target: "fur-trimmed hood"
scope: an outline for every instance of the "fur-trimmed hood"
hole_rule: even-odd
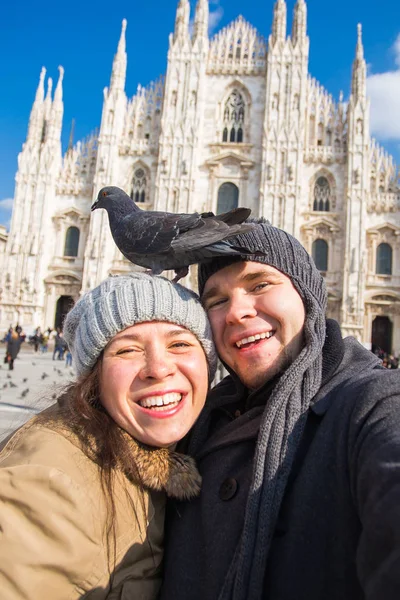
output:
[[[130,445],[132,452],[132,456],[138,468],[139,473],[139,477],[136,478],[127,473],[126,476],[137,483],[148,489],[156,491],[164,491],[169,497],[184,500],[188,500],[199,495],[201,487],[201,477],[197,469],[194,459],[186,455],[171,450],[166,448],[153,448],[142,445],[130,437]]]

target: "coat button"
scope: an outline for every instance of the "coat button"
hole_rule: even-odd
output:
[[[219,491],[219,496],[222,501],[228,501],[234,498],[237,493],[239,485],[237,481],[233,478],[227,478],[222,484]]]

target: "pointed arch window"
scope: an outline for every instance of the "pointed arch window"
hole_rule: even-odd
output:
[[[73,226],[68,228],[65,239],[64,254],[65,257],[77,257],[78,255],[79,246],[80,232],[78,228]]]
[[[385,243],[381,243],[377,248],[376,259],[376,274],[385,275],[392,275],[392,261],[393,255],[392,248],[389,244]]]
[[[217,214],[221,214],[238,207],[239,195],[239,191],[238,187],[234,184],[230,182],[226,182],[220,186],[218,193]]]
[[[228,142],[228,136],[231,143],[243,143],[244,135],[243,129],[245,120],[246,108],[242,94],[235,88],[230,95],[225,105],[224,114],[223,142]]]
[[[318,239],[313,242],[312,249],[312,257],[318,270],[324,272],[328,272],[328,257],[329,251],[328,244],[324,239]]]
[[[330,212],[330,203],[331,191],[329,182],[327,178],[320,176],[316,181],[314,189],[314,197],[313,210],[321,212]]]
[[[140,167],[136,169],[135,168],[132,185],[131,198],[137,203],[143,203],[148,202],[148,192],[147,194],[148,186],[148,179],[147,175],[145,171],[142,167]]]

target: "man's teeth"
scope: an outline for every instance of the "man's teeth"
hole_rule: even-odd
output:
[[[268,339],[273,336],[274,332],[270,331],[271,332],[259,334],[245,338],[237,342],[236,341],[236,345],[239,349],[240,348],[244,345],[257,341],[264,339]]]
[[[145,408],[160,407],[165,406],[176,403],[181,401],[183,395],[179,393],[169,393],[162,396],[149,397],[144,399],[139,402],[140,406]]]

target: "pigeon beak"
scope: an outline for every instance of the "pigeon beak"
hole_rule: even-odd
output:
[[[94,209],[95,211],[98,205],[98,199],[91,207],[91,210],[93,213]]]

